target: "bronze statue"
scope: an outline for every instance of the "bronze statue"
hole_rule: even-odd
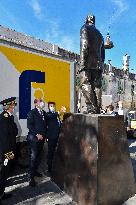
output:
[[[104,40],[102,34],[96,29],[95,24],[95,16],[93,15],[88,15],[85,23],[82,27],[80,31],[80,57],[81,61],[80,63],[81,83],[81,89],[83,94],[85,98],[86,107],[87,107],[86,113],[93,113],[97,114],[100,113],[101,103],[101,88],[102,72],[104,64],[105,57]]]

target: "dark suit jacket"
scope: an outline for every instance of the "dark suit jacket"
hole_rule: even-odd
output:
[[[0,114],[0,161],[1,163],[4,159],[4,154],[10,151],[14,151],[16,148],[16,137],[18,133],[18,130],[16,125],[14,121],[14,117],[13,115],[11,116],[5,111]]]
[[[46,116],[47,118],[47,139],[57,139],[59,135],[60,127],[60,123],[59,116],[58,112],[52,113],[53,112],[48,112]]]
[[[46,113],[47,112],[43,111],[43,116],[40,114],[37,108],[32,109],[28,114],[27,121],[27,128],[29,129],[29,133],[27,134],[32,135],[36,138],[36,135],[39,134],[43,135],[43,137],[46,137],[46,131],[47,127],[46,118]],[[44,119],[43,121],[43,117],[44,115]]]

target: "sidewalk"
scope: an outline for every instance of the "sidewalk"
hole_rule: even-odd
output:
[[[128,141],[129,147],[130,155],[132,162],[134,174],[135,180],[136,182],[136,139],[129,139]],[[123,205],[136,205],[136,195],[132,197],[126,201]]]
[[[22,204],[29,205],[73,205],[75,204],[70,197],[59,189],[50,179],[50,177],[48,177],[45,175],[41,178],[36,178],[37,184],[37,186],[35,187],[30,187],[28,183],[28,177],[27,173],[23,171],[21,174],[15,175],[9,178],[8,181],[8,187],[6,188],[6,192],[9,192],[13,194],[13,197],[9,199],[5,200],[2,201],[0,205],[14,205],[12,204],[20,205],[24,205]]]

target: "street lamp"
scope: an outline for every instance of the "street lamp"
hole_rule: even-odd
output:
[[[105,49],[110,49],[114,47],[113,43],[110,38],[110,34],[108,33],[107,32],[106,40],[104,44]]]

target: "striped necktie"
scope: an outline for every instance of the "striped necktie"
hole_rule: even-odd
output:
[[[44,121],[44,115],[42,109],[40,112],[41,116],[42,114],[42,118]]]

